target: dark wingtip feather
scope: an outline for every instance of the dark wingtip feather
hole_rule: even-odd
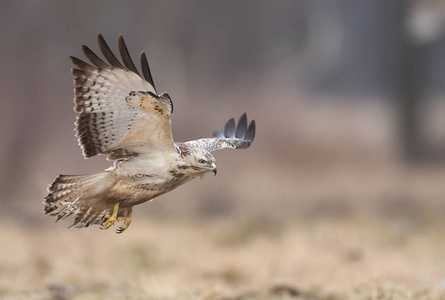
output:
[[[148,63],[145,53],[146,52],[142,52],[140,58],[141,65],[142,69],[142,72],[146,81],[150,83],[153,87],[156,90],[155,86]]]
[[[249,125],[247,131],[247,132],[245,136],[245,140],[249,140],[249,141],[253,142],[255,135],[256,128],[255,121],[256,120],[252,120]]]
[[[97,67],[101,69],[108,69],[111,67],[107,64],[101,59],[89,48],[87,46],[83,45],[82,48],[83,52],[85,55],[90,61],[92,63]]]
[[[113,67],[118,68],[125,69],[124,67],[115,56],[112,52],[101,33],[99,33],[97,37],[97,42],[100,49],[103,55],[107,60]]]
[[[118,49],[125,66],[131,71],[135,73],[140,76],[140,75],[133,62],[131,58],[127,47],[123,38],[122,34],[120,34],[118,38]]]
[[[226,122],[224,129],[224,136],[227,138],[234,138],[235,136],[235,122],[234,118],[232,118]]]
[[[236,132],[235,137],[240,139],[244,139],[246,133],[247,125],[247,116],[245,112],[240,118],[238,122],[238,124],[236,128]]]
[[[96,69],[96,68],[89,64],[84,61],[81,60],[75,57],[71,56],[69,56],[70,59],[74,65],[81,69],[83,69],[91,71]]]

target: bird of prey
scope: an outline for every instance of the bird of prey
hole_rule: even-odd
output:
[[[48,188],[49,193],[44,199],[44,212],[56,217],[57,221],[75,214],[74,223],[70,226],[85,227],[98,224],[101,229],[108,229],[116,222],[123,222],[116,232],[121,233],[127,229],[131,223],[133,206],[140,204],[166,193],[195,178],[202,177],[209,172],[217,173],[216,160],[210,152],[221,149],[247,149],[253,141],[255,134],[255,120],[248,124],[245,112],[240,118],[236,127],[233,117],[225,125],[224,130],[216,130],[211,138],[206,138],[180,143],[173,142],[171,130],[171,118],[173,111],[173,102],[167,93],[158,94],[148,65],[145,53],[141,53],[140,59],[143,78],[139,73],[130,56],[122,35],[118,39],[118,48],[122,63],[112,52],[100,33],[97,38],[99,48],[105,60],[98,56],[86,46],[81,47],[90,64],[74,57],[70,57],[76,67],[71,70],[74,78],[75,110],[78,114],[76,122],[76,135],[84,157],[88,158],[100,154],[108,155],[107,159],[115,161],[113,166],[100,173],[84,175],[59,175]]]

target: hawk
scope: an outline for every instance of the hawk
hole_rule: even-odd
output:
[[[71,70],[74,80],[75,105],[74,110],[78,113],[76,123],[76,135],[84,157],[89,158],[99,154],[107,155],[107,159],[114,161],[113,166],[100,173],[81,175],[59,175],[48,188],[49,193],[44,199],[44,213],[57,217],[56,222],[75,214],[73,226],[84,227],[99,225],[101,229],[108,229],[116,222],[123,222],[116,232],[121,233],[128,228],[132,220],[132,207],[158,197],[195,178],[202,177],[209,172],[217,173],[216,160],[210,152],[221,149],[247,149],[253,141],[255,134],[255,120],[248,124],[245,112],[240,118],[236,127],[233,117],[225,125],[224,130],[216,130],[211,138],[206,138],[180,143],[173,142],[171,130],[171,118],[173,111],[173,102],[167,93],[157,94],[145,53],[141,53],[140,59],[143,78],[139,73],[130,56],[122,35],[118,39],[118,48],[122,61],[118,60],[109,47],[102,35],[98,33],[97,42],[105,61],[86,46],[81,47],[90,64],[75,57],[70,57],[76,67]]]

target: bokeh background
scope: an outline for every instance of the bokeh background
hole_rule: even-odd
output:
[[[445,239],[443,235],[445,207],[445,1],[437,0],[333,0],[303,0],[291,1],[3,1],[0,6],[0,84],[1,88],[0,131],[0,227],[0,298],[72,299],[121,298],[138,299],[286,299],[294,297],[301,299],[369,299],[373,297],[440,299],[445,292]],[[59,174],[77,174],[97,172],[111,165],[102,156],[84,160],[74,135],[73,84],[69,54],[83,59],[81,44],[97,50],[96,36],[100,31],[115,52],[118,34],[122,33],[136,62],[140,51],[146,51],[157,90],[168,92],[176,105],[172,123],[174,140],[183,141],[209,136],[231,117],[237,118],[244,112],[257,121],[257,136],[251,148],[244,151],[223,151],[215,153],[218,163],[218,176],[193,181],[149,203],[136,207],[131,228],[122,236],[95,228],[66,230],[71,221],[53,224],[54,219],[42,214],[42,202],[48,184]]]

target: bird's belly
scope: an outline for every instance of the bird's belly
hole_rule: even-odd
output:
[[[176,176],[167,176],[164,178],[157,176],[153,178],[148,177],[141,180],[123,180],[116,186],[122,196],[121,195],[122,200],[121,205],[123,207],[128,206],[132,206],[146,202],[168,192],[193,179],[193,177],[186,175],[180,175],[176,174]]]

